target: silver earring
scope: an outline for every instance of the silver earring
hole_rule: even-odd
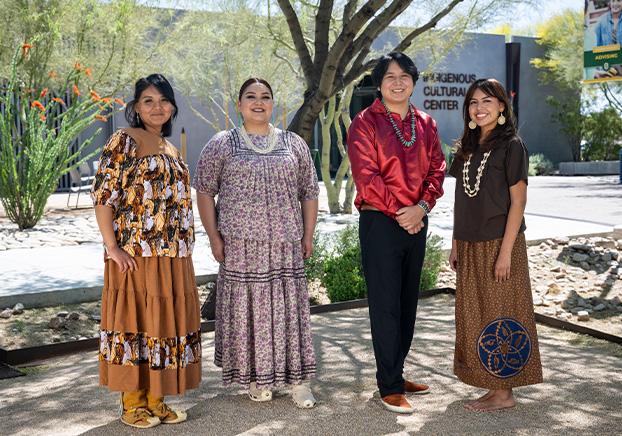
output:
[[[498,124],[500,125],[504,125],[506,121],[506,118],[502,115],[504,114],[500,114],[500,115],[498,119]]]
[[[136,112],[136,116],[137,124],[140,124],[141,122],[141,120],[138,112]]]
[[[472,130],[476,129],[477,125],[472,119],[470,122],[469,120],[468,127]]]

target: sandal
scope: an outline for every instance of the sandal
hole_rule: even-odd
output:
[[[251,400],[257,402],[264,402],[272,400],[272,391],[269,389],[258,389],[255,382],[251,382],[249,388],[248,395]]]
[[[161,423],[166,424],[174,424],[183,422],[187,420],[187,414],[185,411],[177,410],[170,408],[167,404],[162,401],[158,405],[155,409],[148,409],[152,414],[159,419]]]
[[[159,418],[152,415],[146,408],[141,407],[132,409],[124,410],[121,416],[121,422],[131,427],[140,428],[144,429],[154,427],[160,424],[161,422]]]
[[[316,400],[311,391],[308,385],[304,384],[300,384],[302,385],[297,385],[292,388],[292,398],[298,408],[307,409],[313,408],[316,404]]]

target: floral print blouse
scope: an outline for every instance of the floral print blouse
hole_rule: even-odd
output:
[[[118,245],[131,256],[146,257],[186,257],[191,256],[194,244],[194,222],[191,196],[189,171],[176,149],[169,145],[169,149],[176,155],[161,153],[141,155],[136,137],[144,137],[145,132],[131,132],[138,129],[121,129],[112,135],[103,149],[98,170],[91,191],[91,195],[94,205],[103,205],[113,208],[113,225]]]
[[[217,223],[219,232],[225,237],[255,240],[288,242],[301,240],[303,233],[303,221],[300,201],[318,199],[319,189],[317,176],[308,146],[302,138],[293,132],[277,129],[277,142],[275,148],[267,153],[258,153],[245,144],[237,128],[217,133],[205,146],[196,167],[193,185],[197,191],[217,198]],[[250,138],[256,148],[266,149],[268,145],[266,136],[250,134]]]

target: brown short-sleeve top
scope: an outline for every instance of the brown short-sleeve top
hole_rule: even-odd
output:
[[[91,192],[94,205],[104,205],[113,208],[113,226],[118,245],[131,256],[148,257],[156,256],[169,257],[187,257],[191,255],[194,244],[194,222],[192,206],[189,171],[175,147],[163,139],[142,129],[130,128],[119,130],[113,134],[104,146]]]
[[[451,166],[449,173],[456,178],[454,213],[454,225],[453,238],[458,240],[473,241],[484,241],[503,238],[510,205],[510,187],[523,180],[527,183],[528,175],[528,154],[526,148],[520,138],[516,137],[505,143],[497,144],[493,149],[483,170],[478,194],[474,197],[470,197],[464,192],[463,177],[464,161],[456,156]],[[469,168],[469,184],[472,189],[475,185],[477,171],[485,153],[478,149],[472,156]],[[524,216],[519,232],[526,230]]]

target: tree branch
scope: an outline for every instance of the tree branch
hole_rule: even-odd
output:
[[[318,72],[327,56],[329,47],[329,32],[330,28],[332,11],[334,3],[334,0],[320,0],[319,6],[316,14],[315,23],[315,42],[314,65],[314,70]]]
[[[309,88],[313,83],[313,62],[308,47],[305,42],[304,35],[297,16],[289,0],[278,0],[278,3],[285,17],[298,55],[300,60],[302,70]]]

